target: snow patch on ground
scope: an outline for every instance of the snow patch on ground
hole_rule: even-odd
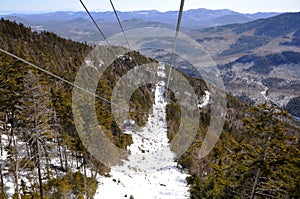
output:
[[[7,167],[7,166],[8,162],[8,153],[5,149],[8,145],[9,141],[8,140],[8,136],[4,134],[2,134],[2,154],[0,159],[1,167],[3,173],[1,174],[6,175],[8,176],[6,177],[3,178],[5,188],[8,195],[8,197],[12,197],[12,196],[14,193],[14,186],[13,179],[9,177],[7,172],[6,173],[4,170],[5,167]],[[6,172],[7,171],[7,168],[6,168]]]
[[[203,102],[200,104],[198,104],[198,108],[203,108],[208,105],[210,98],[210,92],[205,90],[204,93],[205,91],[205,95],[202,100]]]
[[[267,97],[268,87],[261,83],[262,82],[257,82],[257,84],[258,84],[264,88],[264,90],[259,93],[263,96],[263,97],[265,101],[268,101],[268,95]]]

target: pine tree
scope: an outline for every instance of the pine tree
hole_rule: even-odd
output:
[[[21,198],[20,194],[19,183],[19,168],[20,158],[19,151],[16,140],[16,136],[19,136],[21,132],[20,130],[23,125],[23,119],[22,115],[24,104],[23,96],[27,93],[24,89],[24,77],[27,71],[25,65],[19,61],[17,61],[10,57],[2,54],[0,54],[0,83],[0,109],[1,115],[5,118],[3,126],[6,133],[10,132],[9,138],[10,156],[9,156],[13,164],[14,165],[10,165],[14,174],[15,188],[15,192],[18,198]]]
[[[33,71],[31,69],[26,77],[25,84],[25,88],[28,92],[27,97],[27,104],[26,111],[27,121],[26,119],[27,127],[27,131],[25,137],[27,137],[27,142],[29,143],[32,150],[32,154],[38,173],[38,177],[40,196],[42,199],[44,195],[43,190],[43,171],[48,170],[47,167],[49,167],[49,151],[54,148],[53,143],[49,144],[54,138],[54,132],[51,125],[52,108],[48,90],[47,86],[42,84],[47,84]],[[44,164],[46,160],[47,165]]]
[[[296,184],[299,183],[299,169],[296,168],[299,161],[299,148],[297,148],[295,137],[288,134],[282,121],[287,115],[286,111],[269,102],[249,109],[246,116],[243,120],[245,127],[245,132],[233,134],[225,133],[222,136],[222,143],[215,149],[214,153],[218,158],[215,164],[213,165],[217,179],[224,189],[224,194],[231,197],[246,198],[288,198],[290,190],[295,188]]]

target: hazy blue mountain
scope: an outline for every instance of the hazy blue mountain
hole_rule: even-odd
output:
[[[33,30],[46,30],[54,32],[63,37],[79,41],[86,41],[89,43],[97,43],[102,39],[98,34],[96,29],[86,12],[81,12],[62,11],[58,12],[37,14],[14,14],[4,15],[2,17],[22,23],[33,28]],[[182,20],[182,30],[189,30],[227,24],[248,22],[260,18],[265,18],[279,14],[277,13],[267,13],[245,14],[238,13],[227,9],[219,10],[197,9],[189,10],[184,12]],[[125,29],[139,28],[144,27],[154,27],[175,28],[178,15],[178,11],[161,12],[154,10],[141,10],[143,11],[121,12],[117,12],[121,20]],[[97,22],[104,31],[108,37],[121,31],[117,23],[116,17],[113,12],[92,12],[91,13]]]

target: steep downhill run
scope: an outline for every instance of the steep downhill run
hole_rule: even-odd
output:
[[[188,175],[177,168],[174,160],[175,154],[171,152],[167,137],[166,118],[166,104],[164,96],[165,82],[161,81],[156,85],[155,94],[155,103],[153,106],[153,113],[149,115],[147,125],[138,132],[134,132],[132,136],[133,143],[129,148],[129,156],[127,160],[124,160],[122,165],[112,167],[110,174],[105,177],[101,176],[98,178],[99,186],[95,198],[138,198],[148,199],[161,198],[180,199],[189,197],[188,187],[185,179]],[[157,73],[162,79],[165,75],[164,70],[164,66],[160,65]]]

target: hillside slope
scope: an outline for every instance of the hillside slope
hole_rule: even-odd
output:
[[[1,52],[0,57],[0,95],[0,152],[1,156],[0,189],[1,198],[85,198],[93,198],[96,194],[101,196],[101,184],[98,184],[104,176],[109,177],[110,168],[104,165],[92,156],[80,140],[75,127],[72,110],[72,91],[73,87],[39,71]],[[174,162],[170,162],[172,172],[176,172],[181,179],[173,185],[169,184],[174,191],[178,185],[183,189],[180,194],[186,195],[187,189],[182,181],[187,174],[178,174],[183,170],[190,175],[187,179],[190,198],[218,197],[229,198],[234,193],[248,194],[253,179],[259,179],[258,187],[255,191],[256,196],[261,198],[265,194],[283,198],[299,196],[298,189],[300,181],[299,176],[299,130],[290,120],[285,117],[285,112],[273,105],[267,104],[255,107],[248,111],[250,105],[228,94],[226,118],[221,138],[212,152],[206,158],[199,158],[198,153],[211,120],[210,115],[211,107],[210,98],[204,95],[209,92],[203,80],[184,74],[186,78],[194,89],[199,101],[204,98],[205,106],[199,106],[200,118],[197,135],[188,149],[182,156],[178,157],[176,167]],[[75,76],[84,59],[91,50],[91,46],[63,39],[54,34],[46,32],[36,33],[21,25],[1,19],[0,24],[0,47],[36,64],[69,81],[74,83]],[[165,114],[166,118],[158,122],[152,122],[159,117],[148,118],[151,108],[157,96],[153,85],[147,85],[137,89],[132,96],[130,103],[130,116],[139,126],[154,127],[158,124],[163,126],[163,133],[167,134],[161,143],[168,145],[168,141],[173,139],[178,130],[181,111],[174,93],[167,91],[164,96],[168,101]],[[127,54],[118,56],[105,72],[97,87],[96,94],[106,99],[110,99],[113,89],[120,78],[135,66],[134,59],[138,64],[149,63],[159,64],[156,60],[145,57],[137,52],[128,52]],[[95,100],[95,107],[99,123],[105,130],[106,135],[115,146],[124,149],[138,146],[136,137],[124,134],[118,126],[111,113],[111,105],[107,100]],[[114,51],[118,52],[123,47],[114,47]],[[109,179],[111,183],[118,183],[117,179]],[[263,162],[262,151],[267,151]],[[249,182],[247,187],[242,187],[245,181]],[[163,179],[151,179],[156,183]],[[83,113],[90,116],[89,109]],[[114,166],[111,173],[116,176]],[[160,189],[166,186],[156,184]],[[162,105],[156,101],[155,107]],[[99,67],[99,62],[95,64],[94,68]],[[256,173],[260,170],[258,178]],[[144,145],[147,150],[148,145]]]
[[[92,198],[98,188],[96,176],[108,170],[108,168],[92,156],[85,147],[76,131],[72,111],[72,92],[73,86],[38,70],[2,52],[0,52],[0,75],[0,91],[1,97],[0,116],[1,182],[1,198],[23,197],[38,198],[42,197],[47,198],[80,198],[84,196]],[[52,33],[46,32],[36,33],[21,25],[1,19],[0,24],[0,44],[1,48],[17,55],[70,82],[74,82],[77,71],[93,47],[69,40],[63,39]],[[99,124],[106,129],[105,133],[117,147],[124,148],[130,143],[130,137],[122,133],[113,119],[110,108],[109,104],[96,99],[96,112],[99,118]],[[105,98],[111,96],[113,86],[121,75],[133,67],[133,63],[120,57],[106,72],[99,84],[97,94]],[[137,113],[136,111],[147,112],[152,104],[152,97],[151,87],[146,86],[136,90],[130,104],[133,118],[139,126],[144,124],[148,115]],[[128,56],[133,56],[138,63],[150,63],[149,59],[136,52],[129,52]]]
[[[287,13],[266,19],[262,19],[242,24],[235,24],[192,31],[190,33],[209,53],[219,66],[221,72],[228,91],[234,95],[255,103],[259,103],[263,102],[267,99],[284,106],[288,103],[290,99],[300,96],[299,84],[300,74],[300,65],[299,61],[300,55],[299,37],[300,27],[300,13]]]

